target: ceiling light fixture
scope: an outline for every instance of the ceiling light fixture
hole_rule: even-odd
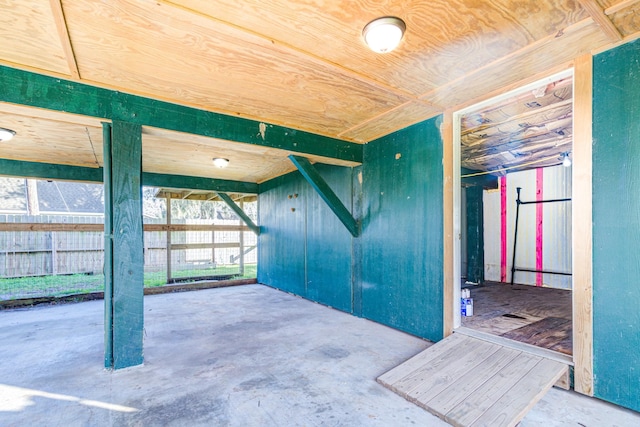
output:
[[[363,30],[363,38],[371,50],[378,53],[388,53],[395,49],[399,44],[403,36],[406,29],[406,25],[404,21],[397,17],[387,16],[373,20],[366,25]]]
[[[213,163],[216,167],[221,168],[225,168],[228,166],[229,162],[229,160],[225,158],[213,158]]]
[[[570,167],[572,164],[572,162],[569,156],[569,152],[564,152],[566,153],[562,153],[561,160],[562,158],[562,163],[564,167]]]
[[[10,129],[4,128],[0,128],[0,142],[3,142],[11,140],[16,134],[16,132]]]

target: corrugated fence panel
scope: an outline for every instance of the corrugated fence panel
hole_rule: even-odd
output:
[[[572,230],[571,225],[572,203],[568,202],[544,203],[543,220],[543,268],[550,271],[571,273],[572,261]],[[556,166],[544,169],[544,199],[556,199],[571,198],[571,167]],[[543,280],[544,286],[565,289],[572,289],[572,277],[563,275],[543,274]]]

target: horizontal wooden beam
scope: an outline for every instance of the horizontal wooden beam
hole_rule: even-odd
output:
[[[97,182],[101,183],[103,179],[103,168],[94,168],[75,166],[23,161],[4,159],[0,159],[0,175],[4,176],[54,180],[62,180],[88,182]]]
[[[103,169],[75,166],[23,161],[4,159],[0,159],[0,175],[7,176],[54,180],[76,181],[101,183],[103,179]],[[218,191],[254,194],[258,194],[258,184],[247,182],[178,175],[172,175],[143,172],[142,184],[147,186],[182,189],[205,190],[214,192]]]
[[[106,119],[121,121],[238,142],[280,149],[296,153],[313,155],[361,163],[363,156],[363,146],[345,141],[285,127],[193,108],[66,80],[4,66],[0,66],[0,102],[5,102]]]
[[[181,189],[200,190],[219,192],[243,193],[254,194],[258,194],[258,184],[249,182],[226,180],[221,179],[176,175],[159,174],[147,172],[143,172],[142,183],[146,186]]]
[[[180,244],[170,244],[170,250],[179,250],[202,249],[207,249],[230,248],[240,248],[240,242],[232,242],[230,243],[202,243]]]
[[[465,168],[461,168],[461,182],[463,186],[481,186],[486,189],[498,189],[498,177],[494,175],[490,174],[486,174],[481,171],[473,170]],[[476,174],[482,174],[480,175],[474,175]]]
[[[307,158],[291,155],[289,155],[289,158],[307,181],[316,191],[338,218],[345,226],[354,237],[359,237],[360,229],[358,222],[353,217],[349,211],[322,177],[313,166]]]
[[[228,194],[218,192],[218,196],[245,222],[245,223],[256,235],[260,235],[260,227],[256,225],[248,215],[234,202]]]

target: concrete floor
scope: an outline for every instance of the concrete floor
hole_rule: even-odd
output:
[[[243,286],[145,297],[145,366],[113,372],[103,370],[103,301],[0,311],[0,426],[297,426],[447,426],[442,421],[377,384],[376,377],[427,347],[430,343],[369,321],[357,318],[260,285]],[[553,389],[524,419],[520,426],[640,426],[640,415],[575,393]]]

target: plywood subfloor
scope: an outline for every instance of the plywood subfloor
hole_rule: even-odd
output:
[[[547,288],[523,285],[512,285],[487,281],[484,285],[470,287],[471,295],[474,301],[474,316],[462,318],[462,326],[496,335],[570,355],[572,354],[572,298],[571,291],[567,290]]]
[[[515,426],[535,404],[568,370],[568,365],[545,357],[458,333],[454,334],[379,377],[378,382],[395,392],[455,426]]]

